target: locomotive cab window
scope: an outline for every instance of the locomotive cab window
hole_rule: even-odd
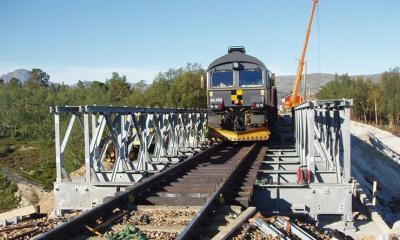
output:
[[[239,73],[239,86],[242,87],[246,87],[261,86],[262,84],[262,71],[258,69],[249,69],[245,70],[240,70]]]
[[[214,71],[212,75],[212,81],[211,79],[212,85],[212,87],[219,88],[228,87],[232,87],[233,85],[233,72],[228,70],[229,71]]]

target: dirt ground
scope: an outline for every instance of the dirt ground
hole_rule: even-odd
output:
[[[377,180],[378,186],[377,196],[378,202],[377,209],[379,209],[380,213],[387,224],[391,227],[400,220],[400,165],[395,158],[400,154],[400,139],[390,133],[365,124],[352,121],[351,126],[351,149],[352,175],[361,185],[367,195],[371,200],[372,190],[372,182]]]

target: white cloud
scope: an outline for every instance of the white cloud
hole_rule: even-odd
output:
[[[136,82],[140,80],[145,80],[150,83],[152,82],[157,73],[165,69],[137,68],[111,67],[85,67],[63,66],[29,65],[14,65],[0,64],[0,75],[8,73],[13,71],[17,69],[25,69],[29,70],[33,68],[40,68],[45,71],[50,75],[50,81],[57,83],[63,82],[67,84],[73,84],[80,80],[84,80],[91,81],[95,80],[104,82],[106,79],[111,77],[112,72],[117,72],[121,74],[126,76],[129,82]]]

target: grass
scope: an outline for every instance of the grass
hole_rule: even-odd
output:
[[[49,190],[53,188],[53,184],[55,171],[54,154],[52,148],[38,142],[4,138],[0,138],[0,167],[7,169],[16,173],[41,185],[46,189]]]
[[[0,168],[4,168],[16,173],[41,185],[47,190],[52,190],[55,177],[55,157],[53,140],[45,139],[47,140],[36,141],[28,139],[22,139],[0,137]],[[80,134],[80,129],[73,129],[73,138],[70,140],[64,154],[66,171],[71,172],[77,170],[82,166],[84,157],[83,144],[82,136]]]

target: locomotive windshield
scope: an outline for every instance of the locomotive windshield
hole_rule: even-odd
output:
[[[231,71],[214,71],[212,75],[212,87],[229,87],[233,86],[233,72]]]
[[[256,86],[262,85],[262,74],[261,70],[256,69],[254,70],[240,70],[239,73],[239,86],[243,87],[247,87]]]

